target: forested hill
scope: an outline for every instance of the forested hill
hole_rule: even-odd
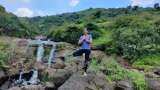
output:
[[[37,29],[41,31],[43,32],[41,33],[48,33],[45,31],[49,31],[47,30],[55,28],[58,26],[58,27],[61,26],[65,26],[69,24],[83,24],[83,25],[91,22],[98,23],[103,23],[109,21],[107,20],[111,20],[116,17],[126,15],[130,15],[134,14],[139,13],[142,11],[147,11],[154,10],[151,8],[147,8],[133,7],[128,6],[127,8],[111,8],[107,9],[103,8],[89,8],[89,9],[77,12],[70,13],[66,13],[57,15],[49,16],[39,17],[41,16],[30,18],[21,18],[22,21],[30,23],[33,23],[36,28]]]
[[[4,32],[0,34],[2,34],[16,36],[21,37],[25,36],[28,37],[32,37],[38,34],[42,34],[49,35],[49,34],[53,29],[55,30],[58,28],[56,27],[62,26],[66,27],[68,25],[72,24],[79,25],[83,26],[89,23],[100,24],[112,21],[117,17],[122,16],[139,14],[147,12],[148,14],[151,13],[157,13],[157,9],[151,8],[143,8],[136,6],[133,7],[129,6],[125,8],[111,8],[107,9],[103,8],[89,8],[89,9],[77,12],[60,14],[58,15],[47,16],[41,17],[39,16],[31,18],[23,17],[25,18],[18,17],[11,13],[7,12],[3,6],[0,6],[0,9],[1,23],[0,27],[6,30],[0,30]],[[10,32],[7,31],[10,30]]]
[[[17,16],[11,13],[7,12],[3,6],[0,6],[0,34],[3,35],[7,35],[11,36],[22,37],[29,36],[29,31],[27,30],[29,30],[28,26],[27,26],[22,23],[21,22]]]
[[[160,14],[160,8],[158,4],[155,4],[154,8],[143,8],[136,6],[133,7],[129,6],[125,8],[108,8],[110,9],[98,8],[94,9],[92,8],[85,10],[77,12],[70,13],[66,13],[58,15],[39,17],[27,18],[26,16],[25,18],[19,17],[16,16],[11,13],[6,12],[4,7],[0,6],[0,34],[2,35],[6,35],[19,37],[32,38],[40,34],[48,36],[48,37],[53,39],[56,41],[63,41],[75,44],[79,37],[82,33],[82,30],[86,27],[90,30],[93,35],[94,41],[93,46],[95,46],[102,50],[106,51],[106,53],[111,54],[115,53],[123,56],[128,59],[132,59],[130,60],[136,59],[140,57],[152,54],[159,54],[160,50],[160,18],[159,20]]]

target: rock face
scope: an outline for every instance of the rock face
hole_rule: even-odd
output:
[[[148,84],[149,90],[160,90],[160,80],[156,79],[149,79],[147,80]]]
[[[9,89],[7,90],[21,90],[21,88],[19,87],[13,87]]]
[[[5,75],[4,71],[0,70],[0,86],[4,83],[6,78],[5,79]]]
[[[50,82],[46,82],[45,85],[45,90],[55,90],[55,87],[54,83]]]
[[[117,90],[133,90],[133,86],[131,82],[129,81],[121,81],[117,82],[117,83],[114,89]]]
[[[60,60],[56,60],[55,64],[52,65],[52,68],[57,69],[64,69],[65,68],[65,64],[62,60],[58,59]]]
[[[5,75],[4,71],[0,70],[0,78],[4,77]]]
[[[45,90],[45,88],[41,85],[30,85],[22,87],[21,86],[21,90]]]
[[[160,68],[159,68],[155,70],[154,69],[154,74],[159,75],[160,77]]]
[[[28,86],[18,87],[13,87],[8,90],[45,90],[45,88],[41,85],[26,85]]]
[[[72,74],[72,72],[68,70],[62,69],[56,69],[58,70],[54,69],[46,69],[43,73],[42,71],[42,75],[46,75],[47,76],[43,76],[41,77],[46,77],[50,78],[49,82],[54,84],[56,86],[54,87],[58,87],[61,86],[67,79],[68,81],[68,79]]]
[[[75,74],[68,80],[59,88],[57,89],[60,90],[113,90],[109,84],[108,84],[103,76],[102,74],[102,76],[98,76],[93,74],[89,74],[88,76],[79,75],[81,74],[77,73]]]

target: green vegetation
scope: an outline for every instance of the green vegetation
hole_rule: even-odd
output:
[[[9,54],[7,48],[8,48],[8,44],[1,42],[0,43],[0,69],[5,67],[7,62],[9,58]]]
[[[143,74],[138,71],[128,71],[127,75],[128,73],[128,79],[129,77],[132,81],[134,85],[134,89],[137,90],[148,90],[148,88],[147,84],[145,80],[145,75]]]
[[[160,66],[160,18],[159,20],[160,14],[160,9],[159,4],[155,4],[153,8],[143,8],[136,6],[133,7],[129,6],[125,8],[111,8],[107,9],[99,8],[94,9],[92,8],[82,11],[71,13],[66,13],[59,15],[39,17],[27,18],[28,17],[22,18],[16,16],[11,13],[6,12],[4,7],[0,6],[0,35],[4,35],[16,37],[27,38],[33,38],[37,35],[45,35],[49,38],[53,39],[55,41],[63,41],[68,42],[73,44],[77,44],[77,41],[82,33],[84,28],[88,28],[93,36],[94,39],[93,46],[105,52],[110,55],[115,54],[119,55],[125,58],[137,68],[144,69],[145,71],[149,71],[152,69]],[[137,71],[132,70],[130,71],[126,69],[119,65],[113,57],[105,59],[100,62],[95,59],[94,58],[92,62],[90,68],[93,71],[97,72],[102,72],[106,75],[106,79],[111,82],[128,79],[131,79],[136,89],[137,90],[146,90],[145,75]],[[4,50],[4,46],[8,46],[0,43],[0,66],[4,66],[8,58],[8,53]],[[42,79],[45,81],[50,79],[48,76]]]
[[[131,80],[132,84],[133,83],[135,90],[147,90],[147,85],[145,79],[145,75],[136,70],[130,70],[126,69],[119,65],[113,57],[109,57],[108,59],[104,59],[101,63],[96,63],[99,62],[95,59],[92,60],[89,70],[91,70],[98,73],[101,72],[103,72],[106,76],[106,80],[107,80],[111,83],[115,81],[126,80]]]
[[[149,71],[155,68],[160,66],[160,55],[148,55],[150,56],[146,56],[138,59],[133,63],[133,66],[140,69],[144,69],[145,71]]]
[[[132,63],[137,59],[143,56],[146,56],[152,54],[158,54],[160,51],[160,27],[159,19],[160,13],[159,8],[159,4],[155,4],[154,8],[146,8],[136,7],[138,6],[133,7],[129,6],[125,8],[115,8],[117,9],[111,8],[108,9],[98,8],[95,9],[91,8],[83,11],[71,13],[66,13],[59,15],[39,17],[27,18],[19,18],[12,14],[6,12],[4,7],[1,6],[0,11],[0,15],[2,19],[0,19],[1,24],[0,27],[0,34],[2,35],[6,35],[19,37],[32,38],[37,35],[41,35],[39,34],[45,35],[49,38],[50,38],[56,41],[63,41],[68,42],[74,44],[78,44],[76,43],[84,28],[88,28],[90,30],[94,40],[93,46],[98,47],[102,50],[103,50],[108,54],[117,54],[123,56],[123,57],[128,59]]]
[[[18,17],[14,15],[11,13],[6,12],[4,7],[0,6],[0,35],[17,36],[15,37],[25,37],[29,36],[29,30],[32,30],[30,29],[24,24],[22,24]]]

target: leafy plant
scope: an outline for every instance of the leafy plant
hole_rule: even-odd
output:
[[[157,55],[151,55],[142,57],[136,60],[133,64],[133,66],[140,69],[145,69],[143,70],[148,71],[152,70],[152,69],[160,66],[160,55],[159,54]]]

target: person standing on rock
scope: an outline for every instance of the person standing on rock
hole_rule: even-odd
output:
[[[72,54],[74,55],[72,56],[80,56],[84,54],[85,54],[85,59],[84,63],[83,68],[85,72],[84,74],[86,77],[87,74],[86,73],[90,59],[91,48],[92,38],[92,37],[89,33],[87,29],[84,29],[83,35],[81,36],[78,42],[79,45],[81,45],[81,48]]]

